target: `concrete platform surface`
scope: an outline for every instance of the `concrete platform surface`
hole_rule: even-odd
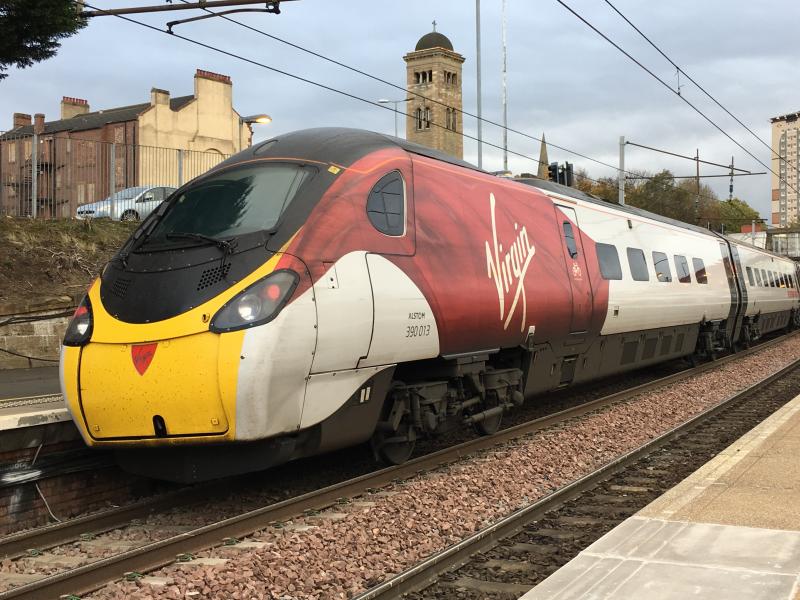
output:
[[[59,375],[58,366],[24,369],[0,369],[0,399],[56,394],[60,393]]]
[[[525,600],[682,600],[691,598],[737,600],[800,600],[800,400],[798,396],[675,487],[608,533],[521,598]]]

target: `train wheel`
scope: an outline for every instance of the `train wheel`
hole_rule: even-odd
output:
[[[474,424],[475,428],[478,433],[482,435],[492,435],[498,431],[502,422],[503,412],[501,411]],[[497,393],[493,391],[486,393],[486,399],[483,405],[485,411],[498,407],[500,403]]]
[[[396,465],[405,463],[411,456],[415,447],[416,437],[416,433],[412,425],[405,418],[401,423],[397,431],[385,432],[376,432],[372,441],[373,446],[380,458],[386,463]]]

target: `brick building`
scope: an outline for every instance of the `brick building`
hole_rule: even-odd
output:
[[[410,141],[446,152],[458,158],[463,158],[462,82],[462,65],[465,58],[453,50],[452,42],[445,36],[435,30],[421,37],[414,50],[403,56],[407,66],[407,89],[426,98],[409,94],[407,106],[406,138]]]
[[[230,77],[198,69],[194,77],[194,94],[172,98],[167,90],[152,88],[149,102],[91,112],[87,99],[62,97],[60,119],[46,122],[44,114],[13,113],[13,128],[0,137],[0,214],[33,214],[33,153],[34,133],[38,149],[36,157],[36,215],[48,217],[73,216],[78,205],[107,197],[114,191],[140,185],[175,185],[203,172],[227,156],[249,145],[251,141],[251,127],[242,121],[232,104],[232,83]]]

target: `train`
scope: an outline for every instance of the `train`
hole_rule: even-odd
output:
[[[440,152],[389,136],[355,129],[317,128],[282,135],[241,152],[178,189],[139,226],[90,287],[67,328],[60,357],[61,387],[73,420],[88,447],[114,450],[120,466],[132,472],[171,481],[192,482],[250,472],[345,447],[368,444],[376,458],[395,464],[408,460],[418,439],[469,426],[487,435],[499,429],[504,414],[542,393],[674,359],[703,360],[746,346],[769,332],[800,325],[798,269],[791,260],[695,226],[603,200],[577,190],[535,178],[503,179]]]

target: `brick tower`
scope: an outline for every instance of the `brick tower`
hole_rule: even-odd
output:
[[[448,38],[434,29],[421,37],[414,50],[403,57],[407,65],[407,88],[410,93],[407,108],[406,138],[410,141],[442,151],[461,159],[463,158],[462,89],[462,64],[465,58],[453,50],[452,44]],[[431,100],[426,100],[413,93],[423,95]]]

